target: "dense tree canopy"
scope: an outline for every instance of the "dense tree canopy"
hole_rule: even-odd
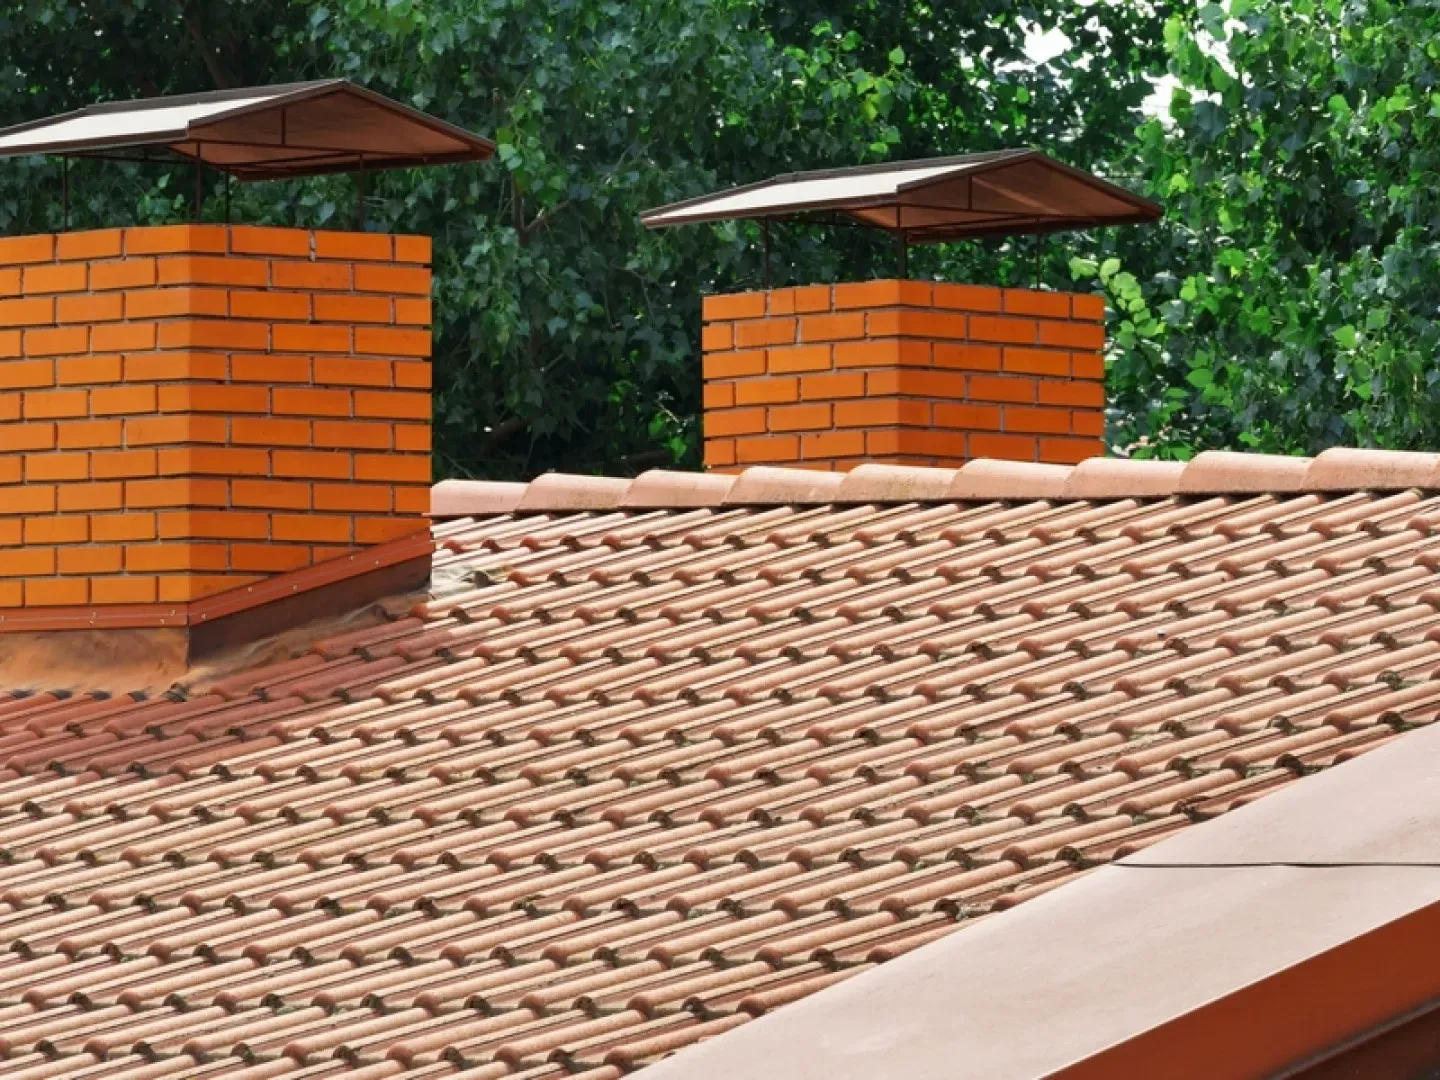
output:
[[[1436,242],[1440,11],[1420,4],[1234,0],[1227,6],[992,0],[439,0],[0,0],[0,123],[15,122],[100,100],[340,75],[494,137],[501,151],[492,163],[387,174],[368,189],[368,226],[436,236],[438,471],[446,475],[521,476],[547,468],[619,472],[698,461],[698,296],[758,283],[760,258],[752,227],[729,225],[647,233],[636,218],[645,207],[790,169],[1030,144],[1162,198],[1170,212],[1162,227],[1050,239],[1041,250],[1049,285],[1106,290],[1113,299],[1112,442],[1124,452],[1181,455],[1219,444],[1308,451],[1337,441],[1435,445]],[[189,173],[88,161],[72,169],[74,226],[186,218]],[[865,231],[789,227],[776,236],[777,279],[826,280],[891,272],[894,252]],[[237,220],[350,227],[355,181],[342,177],[253,186],[235,198]],[[910,272],[959,280],[1029,282],[1033,240],[926,248],[912,257]],[[28,158],[0,164],[0,233],[58,226],[58,166]],[[1035,31],[1062,32],[1070,47],[1037,64],[1025,46]],[[1178,87],[1167,115],[1149,116],[1141,106],[1166,70]]]

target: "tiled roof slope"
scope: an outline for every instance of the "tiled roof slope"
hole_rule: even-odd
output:
[[[1057,474],[989,468],[1048,497],[944,498],[962,474],[862,471],[876,502],[806,504],[806,477],[752,470],[716,498],[708,481],[654,477],[633,484],[551,478],[484,496],[515,500],[516,511],[438,523],[437,578],[456,590],[406,615],[178,700],[6,693],[0,705],[0,1047],[6,1079],[446,1077],[607,1080],[966,926],[1098,866],[1430,722],[1440,705],[1440,501],[1435,458],[1358,455],[1291,464],[1208,457],[1184,467],[1083,466]],[[666,488],[676,502],[791,496],[799,503],[624,508]],[[1167,494],[1208,470],[1230,494]],[[1342,491],[1344,477],[1398,490]]]

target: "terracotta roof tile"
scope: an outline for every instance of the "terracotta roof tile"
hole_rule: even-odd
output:
[[[1326,453],[1311,462],[1206,454],[1189,463],[1095,462],[1074,468],[976,461],[957,471],[866,466],[844,476],[757,468],[731,478],[652,472],[632,482],[551,475],[528,485],[445,483],[435,491],[437,581],[452,584],[398,619],[320,642],[302,655],[153,700],[28,688],[0,696],[0,1048],[7,1076],[615,1077],[909,951],[1385,742],[1440,713],[1439,499],[1430,456]]]

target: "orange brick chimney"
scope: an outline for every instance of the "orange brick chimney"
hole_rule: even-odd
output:
[[[703,330],[705,463],[711,469],[729,471],[758,463],[843,471],[865,461],[950,467],[980,457],[1068,464],[1103,453],[1104,304],[1100,296],[899,280],[800,287],[705,297]]]
[[[239,589],[425,530],[430,481],[430,240],[422,237],[243,226],[187,225],[0,238],[0,617],[63,607],[104,611],[114,605],[179,604]]]

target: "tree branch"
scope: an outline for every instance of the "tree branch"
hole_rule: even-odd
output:
[[[217,89],[229,89],[237,85],[221,65],[204,32],[198,17],[187,10],[183,17],[185,27],[200,55],[201,59]]]

